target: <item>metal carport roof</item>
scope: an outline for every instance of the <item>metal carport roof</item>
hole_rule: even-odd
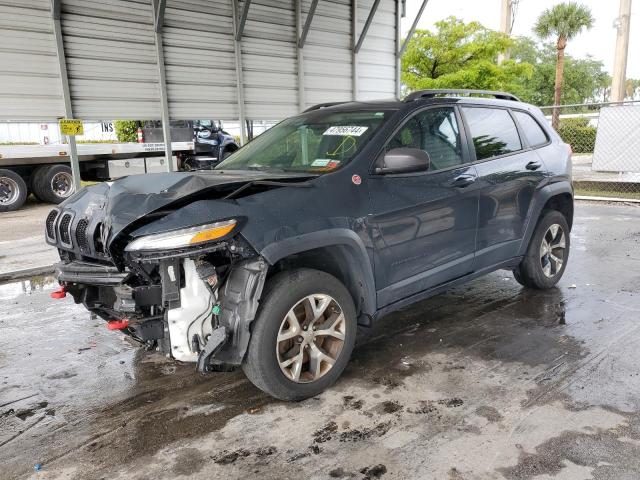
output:
[[[209,118],[240,121],[244,128],[244,119],[278,119],[295,114],[316,103],[369,99],[399,96],[400,21],[405,0],[27,0],[0,0],[0,120],[23,121],[42,121],[74,116],[83,120],[132,119],[162,119],[166,129],[170,119]]]

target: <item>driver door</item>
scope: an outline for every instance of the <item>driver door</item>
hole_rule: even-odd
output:
[[[477,232],[479,195],[475,182],[477,176],[475,167],[469,163],[469,153],[458,111],[454,106],[428,108],[417,113],[407,120],[388,142],[384,152],[401,147],[418,148],[428,153],[431,159],[429,171],[406,174],[372,174],[368,183],[372,214],[368,217],[374,243],[374,259],[376,283],[378,290],[378,308],[472,272]]]

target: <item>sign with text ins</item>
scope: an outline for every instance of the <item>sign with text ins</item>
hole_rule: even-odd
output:
[[[77,119],[59,119],[59,125],[61,134],[71,136],[76,136],[84,134],[82,121]]]

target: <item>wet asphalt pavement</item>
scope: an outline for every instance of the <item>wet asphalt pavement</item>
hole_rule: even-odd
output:
[[[0,285],[0,478],[139,479],[210,478],[499,479],[640,479],[640,206],[577,203],[569,266],[559,287],[545,292],[523,290],[508,272],[498,272],[384,318],[362,341],[341,380],[328,392],[298,404],[274,401],[252,386],[240,371],[199,376],[191,365],[180,365],[132,346],[69,300],[52,301],[47,294],[55,287],[51,277]]]

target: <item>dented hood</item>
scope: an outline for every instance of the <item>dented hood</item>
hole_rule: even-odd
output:
[[[126,177],[113,182],[108,182],[86,187],[63,203],[62,207],[73,210],[78,214],[85,217],[101,216],[103,225],[102,236],[105,245],[110,245],[119,234],[133,223],[137,226],[165,215],[173,208],[186,204],[198,198],[221,198],[247,183],[266,180],[294,182],[307,180],[311,175],[287,172],[280,173],[245,171],[214,171],[201,172],[185,172],[150,174]]]

